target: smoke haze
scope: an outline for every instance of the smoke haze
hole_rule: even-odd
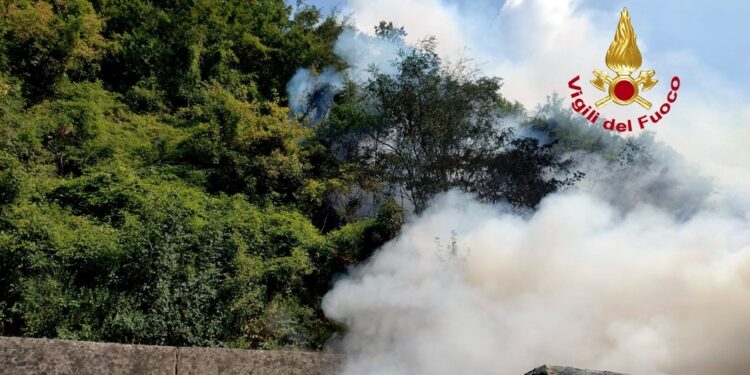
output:
[[[287,84],[287,91],[289,99],[289,106],[295,114],[304,114],[314,123],[319,121],[331,105],[335,95],[343,89],[344,81],[343,77],[337,72],[332,69],[328,68],[319,74],[316,74],[308,69],[300,68]]]
[[[750,369],[746,345],[750,339],[750,327],[745,323],[750,310],[750,234],[746,221],[702,212],[685,221],[676,221],[671,214],[648,205],[639,205],[625,214],[604,201],[580,192],[559,193],[545,199],[532,217],[521,218],[500,206],[479,204],[470,197],[453,191],[439,198],[431,209],[405,227],[401,236],[384,247],[369,261],[338,282],[325,299],[324,308],[328,316],[345,323],[349,330],[340,344],[351,357],[344,374],[520,374],[544,363],[644,373],[703,374],[739,374]],[[437,243],[450,244],[454,235],[456,254]]]
[[[637,159],[628,167],[620,167],[601,152],[571,151],[586,178],[573,189],[548,196],[534,213],[521,216],[506,206],[478,203],[473,197],[454,191],[443,195],[422,215],[411,218],[399,237],[384,246],[372,258],[338,281],[323,301],[326,315],[346,325],[347,333],[330,344],[333,349],[349,354],[343,374],[521,374],[544,363],[646,374],[724,375],[750,373],[750,227],[747,215],[750,199],[743,187],[750,186],[749,153],[740,149],[748,140],[736,126],[749,114],[747,102],[719,78],[709,78],[701,64],[677,52],[663,53],[650,62],[648,42],[640,40],[645,64],[689,77],[669,123],[633,141],[649,151],[648,160]],[[491,72],[510,79],[505,95],[530,105],[553,91],[549,85],[564,88],[568,71],[586,71],[601,65],[618,17],[613,16],[602,32],[589,13],[576,11],[579,1],[508,1],[492,16],[481,17],[486,1],[462,9],[441,1],[419,0],[400,7],[390,0],[367,1],[350,0],[357,25],[380,19],[393,20],[406,27],[412,39],[428,34],[437,35],[445,53],[489,39],[486,32],[496,25],[497,39],[509,42],[495,55],[480,49],[471,52],[482,61],[497,62]],[[579,49],[576,61],[565,60],[561,40],[572,40],[581,32],[592,42]],[[348,34],[344,56],[358,57],[357,66],[365,66],[373,48],[357,49],[356,34]],[[733,103],[732,110],[718,113],[719,103]],[[667,82],[665,77],[653,97],[661,98]],[[431,23],[442,25],[441,32],[431,32]],[[559,69],[548,69],[553,55]],[[624,109],[615,116],[632,116]],[[388,59],[374,58],[376,65]]]
[[[428,35],[436,36],[439,42],[438,51],[443,57],[454,60],[464,56],[471,58],[480,66],[483,74],[503,77],[503,94],[532,109],[553,92],[559,92],[570,105],[566,83],[577,74],[587,80],[592,69],[605,69],[605,54],[612,41],[622,4],[590,0],[408,0],[347,0],[343,8],[358,29],[368,33],[379,20],[392,21],[408,30],[407,42],[414,43]],[[651,129],[658,140],[665,142],[701,172],[714,178],[723,188],[747,190],[750,186],[750,149],[746,146],[750,132],[745,124],[750,123],[750,99],[745,88],[750,76],[747,66],[724,56],[737,51],[748,51],[734,35],[744,35],[750,25],[737,19],[746,13],[748,5],[740,2],[725,2],[715,7],[698,2],[632,0],[627,3],[643,57],[642,69],[655,69],[660,82],[646,96],[656,104],[663,102],[669,90],[668,80],[676,74],[683,79],[677,103],[668,120]],[[645,113],[639,106],[607,106],[606,115],[620,119],[637,117]],[[583,96],[591,103],[599,99],[597,90],[586,83]],[[705,60],[720,61],[727,74]],[[727,66],[743,66],[744,76]],[[700,53],[705,50],[714,52],[709,56]],[[690,25],[707,24],[700,29]],[[722,14],[718,17],[708,16],[717,12]]]
[[[343,90],[345,78],[358,83],[366,82],[369,78],[371,70],[375,69],[384,74],[395,74],[395,68],[393,64],[401,50],[409,48],[404,42],[398,39],[387,40],[366,35],[353,29],[349,28],[344,30],[338,38],[334,46],[334,52],[347,63],[347,69],[342,73],[338,72],[331,68],[326,68],[322,72],[317,73],[305,68],[300,68],[290,80],[286,87],[289,100],[289,105],[293,113],[303,115],[314,123],[320,121],[330,108],[336,94]]]

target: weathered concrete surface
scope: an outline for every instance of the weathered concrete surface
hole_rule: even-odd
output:
[[[606,371],[596,371],[579,369],[570,367],[558,366],[550,366],[544,365],[529,372],[524,375],[628,375],[626,374],[617,373]]]
[[[37,374],[54,375],[97,375],[101,374],[122,375],[139,375],[143,374],[166,375],[335,375],[344,360],[343,355],[312,352],[292,352],[205,348],[184,348],[142,345],[129,345],[27,338],[0,337],[0,375],[33,375]],[[560,366],[542,366],[527,373],[526,375],[626,375],[603,371],[592,371]]]
[[[255,351],[231,349],[197,348],[180,348],[177,375],[199,375],[208,374],[241,375],[247,374],[260,375],[333,375],[343,360],[343,356],[339,355],[322,353],[263,351]]]
[[[0,373],[7,375],[36,374],[61,375],[66,374],[92,375],[107,374],[135,374],[174,375],[177,355],[177,348],[139,345],[127,345],[43,339],[0,337]]]
[[[159,346],[114,344],[27,338],[0,337],[0,375],[40,374],[53,375],[98,375],[102,374],[121,375],[139,375],[143,374],[166,375],[211,375],[215,374],[228,375],[298,375],[333,375],[344,359],[341,355],[321,353],[288,352],[203,348],[183,348]]]

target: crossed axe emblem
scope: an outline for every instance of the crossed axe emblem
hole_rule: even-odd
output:
[[[635,101],[646,109],[650,109],[652,104],[647,100],[639,95],[639,91],[647,91],[657,84],[658,80],[653,79],[656,70],[644,70],[640,71],[637,78],[633,79],[630,74],[619,74],[613,78],[601,70],[595,69],[593,72],[595,79],[590,81],[592,85],[602,91],[608,92],[608,96],[601,99],[595,103],[598,109],[612,101],[621,105],[626,105]]]

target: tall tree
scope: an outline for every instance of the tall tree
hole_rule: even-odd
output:
[[[435,195],[455,187],[475,193],[481,198],[492,201],[507,201],[519,207],[533,207],[548,193],[574,181],[579,175],[569,173],[570,161],[562,159],[547,146],[534,139],[517,139],[511,127],[504,126],[504,118],[523,114],[521,106],[500,96],[501,80],[493,77],[477,77],[467,64],[445,65],[436,53],[434,40],[427,39],[414,49],[403,51],[395,64],[397,72],[394,76],[373,69],[371,80],[354,96],[350,92],[343,94],[344,102],[333,109],[331,122],[339,139],[349,143],[345,149],[360,163],[367,167],[367,175],[388,182],[387,191],[409,201],[417,212],[423,210]],[[384,38],[397,34],[393,26],[381,23],[379,35]],[[347,136],[340,135],[342,126]]]

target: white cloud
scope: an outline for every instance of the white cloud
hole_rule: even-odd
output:
[[[449,5],[437,0],[350,0],[345,9],[345,13],[351,14],[355,26],[361,31],[373,35],[375,26],[382,20],[394,22],[394,24],[406,27],[408,34],[406,40],[413,44],[428,36],[436,36],[440,42],[440,53],[448,55],[460,51],[466,46],[470,44],[462,31],[463,26],[459,17],[460,11],[456,6]]]

